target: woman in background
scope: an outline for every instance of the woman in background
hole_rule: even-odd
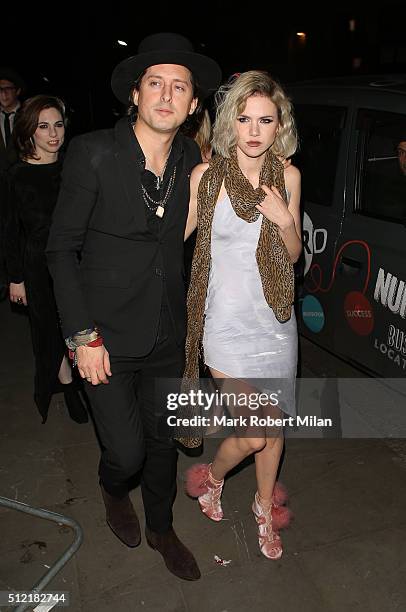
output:
[[[62,391],[71,418],[79,423],[88,421],[87,411],[79,390],[80,381],[73,380],[71,367],[67,357],[65,344],[61,334],[51,279],[46,265],[45,252],[51,219],[58,195],[62,165],[59,153],[65,138],[65,110],[63,102],[54,96],[39,95],[26,100],[18,115],[13,133],[20,159],[9,171],[6,180],[6,212],[5,245],[8,274],[10,282],[9,289],[11,302],[28,307],[35,364],[34,400],[45,424],[51,399],[53,393]]]
[[[213,151],[211,142],[212,140],[212,124],[209,112],[207,108],[201,112],[199,127],[197,131],[193,137],[200,149],[203,163],[207,162],[211,159]]]

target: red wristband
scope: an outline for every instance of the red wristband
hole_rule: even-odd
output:
[[[90,342],[81,346],[93,347],[91,348],[97,347],[103,345],[103,339],[100,335],[96,340]],[[69,349],[68,353],[69,355],[69,359],[70,359],[75,362],[75,351]]]
[[[85,345],[85,346],[90,347],[97,347],[103,345],[103,339],[100,335],[97,339],[90,342]]]

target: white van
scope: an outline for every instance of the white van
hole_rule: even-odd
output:
[[[300,140],[300,149],[294,160],[302,172],[302,193],[304,254],[298,276],[298,320],[300,332],[308,338],[374,376],[396,378],[406,376],[406,157],[406,124],[406,75],[370,77],[353,77],[297,83],[288,87],[294,106]]]

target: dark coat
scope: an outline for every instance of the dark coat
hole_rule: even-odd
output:
[[[13,138],[10,139],[6,147],[1,131],[0,132],[0,172],[7,170],[12,165],[17,162],[18,158],[17,150],[16,149]]]
[[[5,173],[18,159],[18,154],[12,137],[6,146],[0,129],[0,300],[5,297],[8,284],[5,261],[4,246],[4,228],[6,211],[5,210]]]
[[[47,416],[52,394],[58,390],[58,374],[66,349],[58,323],[58,315],[45,256],[45,250],[51,218],[58,196],[61,172],[61,162],[46,164],[32,164],[20,161],[8,171],[6,197],[7,207],[5,233],[5,249],[9,281],[16,283],[24,282],[26,291],[33,349],[35,360],[34,398],[40,413],[45,421]]]
[[[48,265],[54,281],[54,288],[65,337],[97,324],[103,336],[107,350],[113,355],[138,357],[147,354],[153,347],[156,338],[163,292],[165,285],[170,312],[175,328],[177,343],[184,343],[186,322],[183,238],[188,209],[189,191],[189,179],[192,168],[200,161],[200,152],[195,142],[179,134],[175,136],[184,152],[177,164],[176,182],[163,219],[162,230],[158,236],[149,230],[146,219],[146,208],[141,195],[141,171],[132,129],[127,117],[117,123],[115,129],[99,131],[80,136],[72,140],[65,159],[61,189],[51,228],[47,249]]]

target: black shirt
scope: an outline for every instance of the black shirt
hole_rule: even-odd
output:
[[[144,153],[132,128],[133,139],[136,150],[136,153],[141,172],[141,183],[152,199],[157,202],[162,200],[167,191],[169,182],[173,174],[174,169],[182,158],[183,152],[183,148],[177,133],[173,141],[168,160],[165,169],[162,182],[159,189],[156,188],[157,182],[157,176],[151,171],[146,168],[146,159]],[[158,237],[161,231],[163,219],[156,214],[156,210],[153,209],[154,205],[151,202],[149,207],[144,200],[146,212],[146,219],[148,228],[151,233]],[[168,308],[168,299],[165,278],[163,278],[162,308]],[[174,202],[170,196],[165,205],[165,212]],[[176,176],[175,180],[172,191],[174,191],[176,184]]]
[[[183,149],[181,141],[177,133],[174,139],[166,166],[161,184],[159,189],[156,188],[157,178],[153,172],[145,168],[146,162],[145,156],[133,130],[133,135],[134,145],[136,149],[136,153],[141,172],[141,183],[152,199],[157,202],[162,200],[167,191],[169,182],[173,174],[174,169],[179,163],[183,154]],[[151,209],[154,205],[150,203],[151,208],[144,202],[146,211],[146,216],[148,228],[153,234],[158,236],[162,225],[163,219],[156,215],[156,211]],[[166,209],[175,203],[169,199],[165,206]],[[176,185],[176,177],[173,187],[174,192]]]

